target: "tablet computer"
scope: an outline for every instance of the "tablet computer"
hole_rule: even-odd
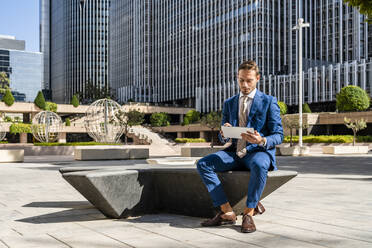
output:
[[[243,127],[233,127],[221,126],[221,130],[223,131],[223,134],[225,138],[231,138],[242,139],[241,134],[241,133],[245,133],[248,132],[254,133],[254,129],[253,128]]]

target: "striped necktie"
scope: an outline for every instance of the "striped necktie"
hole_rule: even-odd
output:
[[[247,121],[247,109],[248,103],[245,102],[248,100],[248,96],[247,95],[245,96],[241,96],[242,100],[240,101],[239,114],[239,127],[246,127]],[[238,139],[237,145],[237,149],[236,154],[241,158],[245,156],[247,151],[246,150],[246,141],[242,139]]]

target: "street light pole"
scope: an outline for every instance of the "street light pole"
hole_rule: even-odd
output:
[[[303,94],[302,90],[303,82],[302,60],[302,28],[308,27],[311,25],[308,23],[304,23],[304,19],[299,17],[297,25],[292,28],[292,30],[298,30],[299,32],[299,56],[298,54],[299,72],[299,102],[298,100],[299,106],[299,147],[303,147],[302,136],[302,124],[303,126],[302,119],[302,110]]]

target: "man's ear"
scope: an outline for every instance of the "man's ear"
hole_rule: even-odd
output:
[[[260,75],[261,74],[257,75],[257,81],[261,80],[260,79]]]

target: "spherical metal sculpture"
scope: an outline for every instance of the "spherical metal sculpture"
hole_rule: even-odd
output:
[[[85,122],[84,122],[87,132],[96,142],[105,143],[119,143],[120,138],[124,131],[124,127],[121,124],[118,116],[121,106],[116,102],[112,100],[108,99],[100,99],[91,104],[86,112]]]
[[[61,130],[62,126],[62,121],[60,117],[55,113],[50,111],[42,111],[35,115],[32,121],[31,129],[34,137],[39,141],[48,143],[49,142],[53,142],[57,140],[58,139],[58,135]]]
[[[1,141],[5,138],[7,131],[7,126],[4,122],[4,117],[3,119],[4,115],[2,114],[0,114],[0,141]]]

